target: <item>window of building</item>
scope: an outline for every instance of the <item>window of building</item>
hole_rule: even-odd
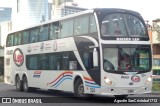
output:
[[[60,38],[71,36],[73,36],[73,20],[68,20],[66,21],[62,21],[61,24],[61,33]]]
[[[40,26],[39,35],[39,41],[44,41],[48,40],[48,33],[49,35],[48,31],[49,27],[48,29],[48,25],[44,25],[46,26]]]
[[[19,32],[17,33],[15,33],[14,38],[14,46],[22,44],[21,43],[21,33]]]
[[[22,34],[22,44],[26,44],[29,43],[29,31],[23,31]]]
[[[89,16],[86,16],[82,17],[75,19],[74,30],[74,35],[76,35],[87,34],[88,32],[89,20]]]
[[[8,34],[7,40],[7,44],[6,44],[9,48],[9,46],[13,46],[13,35],[15,34],[10,34],[9,36]]]
[[[160,59],[153,59],[153,65],[156,66],[160,66]]]
[[[38,28],[33,28],[35,29],[31,29],[30,34],[30,43],[33,43],[38,42],[38,35],[39,33]]]

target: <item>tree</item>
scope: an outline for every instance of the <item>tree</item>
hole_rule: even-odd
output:
[[[160,41],[160,25],[159,25],[156,23],[154,23],[153,26],[153,31],[156,31],[157,33],[157,40]]]

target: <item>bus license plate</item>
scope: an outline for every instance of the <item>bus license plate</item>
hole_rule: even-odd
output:
[[[128,90],[128,93],[133,93],[135,91],[133,90]]]

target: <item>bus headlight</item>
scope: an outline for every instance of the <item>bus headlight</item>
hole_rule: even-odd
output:
[[[146,84],[150,83],[152,80],[152,76],[149,76],[146,82],[144,83]]]
[[[104,79],[106,84],[108,85],[112,85],[112,82],[109,78],[105,77]]]

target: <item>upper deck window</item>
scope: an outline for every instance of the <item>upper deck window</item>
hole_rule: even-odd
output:
[[[112,37],[117,36],[115,37],[121,36],[121,37],[125,36],[129,37],[127,36],[134,37],[146,37],[146,30],[144,25],[141,21],[141,20],[136,17],[129,14],[113,13],[115,14],[111,14],[104,17],[101,23],[101,33],[103,37]]]
[[[38,35],[39,33],[37,28],[33,29],[30,31],[30,43],[34,43],[38,41]]]
[[[83,16],[85,17],[80,17],[76,19],[75,18],[74,27],[74,35],[78,35],[87,34],[89,30],[88,31],[89,21],[89,16]]]
[[[7,47],[12,46],[13,46],[13,34],[12,34],[8,36],[7,41],[7,45],[6,43]]]
[[[14,46],[22,44],[21,43],[21,33],[19,32],[17,33],[15,33],[13,40],[14,38]]]
[[[125,14],[124,17],[126,21],[128,29],[129,29],[129,33],[132,37],[133,36],[145,37],[146,33],[145,27],[144,26],[141,21],[137,18],[133,16]]]

